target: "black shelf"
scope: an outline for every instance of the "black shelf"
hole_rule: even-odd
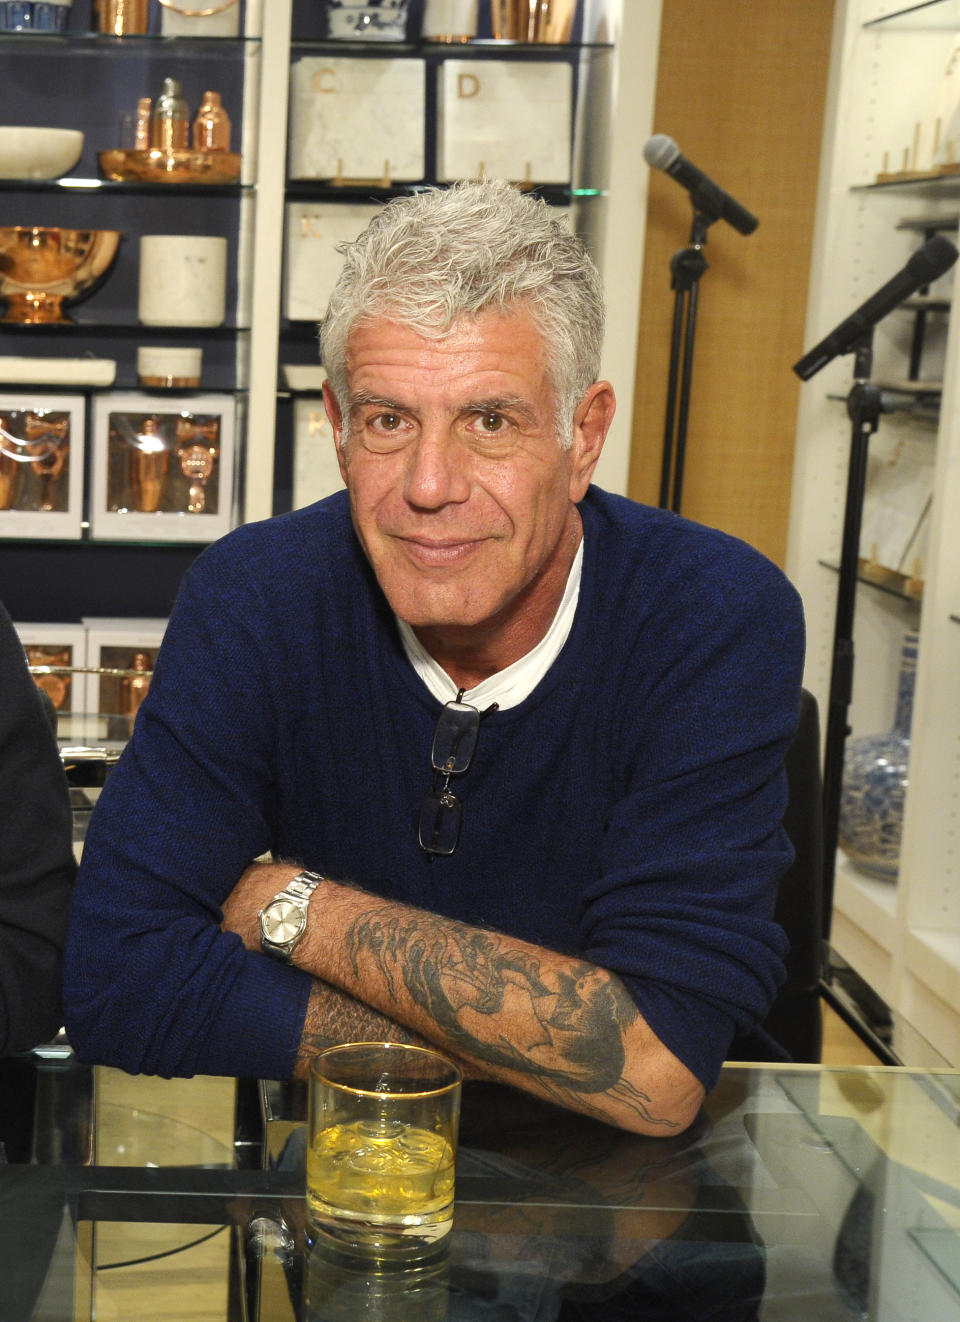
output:
[[[900,306],[907,310],[949,313],[951,306],[950,298],[927,295],[918,295],[904,301]]]
[[[20,31],[0,31],[0,45],[12,44],[18,51],[41,50],[44,56],[61,49],[73,54],[97,56],[107,49],[114,55],[125,52],[136,55],[150,49],[160,49],[179,58],[208,58],[212,55],[230,53],[230,47],[241,53],[245,48],[260,46],[262,37],[238,35],[231,37],[177,35],[171,36],[156,32],[118,36],[93,30],[68,30],[64,32]]]
[[[162,196],[180,194],[191,197],[236,197],[256,191],[253,184],[240,183],[214,184],[199,182],[165,183],[157,182],[121,181],[80,177],[72,177],[68,175],[54,180],[26,179],[0,179],[0,190],[4,193],[19,193],[64,195],[115,194],[141,196]]]
[[[323,180],[288,180],[284,194],[289,201],[386,202],[395,197],[410,196],[428,189],[448,187],[446,183],[428,180],[390,184],[387,188],[381,185],[352,182],[341,184]],[[551,205],[566,206],[581,198],[606,196],[604,190],[577,188],[570,185],[534,185],[527,191],[545,200]]]
[[[318,37],[293,37],[290,52],[298,54],[318,54],[390,58],[398,56],[421,58],[434,56],[439,60],[454,58],[482,58],[499,59],[517,56],[534,60],[552,60],[582,53],[613,51],[613,43],[571,41],[567,43],[544,43],[480,37],[457,43],[426,40],[400,41],[385,40],[379,41],[365,40],[351,41]]]
[[[227,324],[212,327],[202,326],[158,326],[143,324],[132,314],[127,318],[114,315],[107,319],[76,316],[68,323],[27,323],[3,321],[0,325],[0,333],[43,338],[76,335],[129,335],[134,332],[139,337],[159,338],[180,341],[198,338],[209,339],[231,339],[250,330],[249,325]]]
[[[955,213],[949,216],[931,217],[905,217],[898,222],[895,228],[901,231],[913,231],[929,236],[938,233],[947,233],[955,231],[960,227],[960,213]]]
[[[859,572],[857,576],[858,582],[879,592],[896,598],[919,608],[922,604],[922,596],[910,594],[892,582],[885,582]],[[818,565],[834,573],[839,573],[839,566],[823,559],[818,559]]]
[[[25,398],[34,395],[82,395],[93,393],[98,395],[142,393],[165,398],[189,400],[201,395],[222,394],[231,395],[238,399],[247,397],[248,389],[234,385],[223,385],[212,382],[193,388],[159,387],[141,385],[137,377],[126,377],[118,374],[118,378],[108,386],[90,382],[73,384],[0,380],[0,395],[21,395]]]
[[[850,186],[853,192],[878,192],[905,191],[930,196],[939,196],[954,197],[960,195],[960,174],[947,175],[925,174],[910,174],[905,176]]]

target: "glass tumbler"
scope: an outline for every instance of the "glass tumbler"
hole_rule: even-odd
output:
[[[326,1049],[313,1060],[310,1073],[307,1172],[307,1208],[313,1226],[347,1249],[406,1257],[434,1251],[452,1228],[456,1153],[462,1074],[456,1065],[430,1049],[386,1042],[344,1044]]]

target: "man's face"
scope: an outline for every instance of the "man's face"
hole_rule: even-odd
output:
[[[342,418],[329,389],[325,392],[357,533],[393,610],[415,628],[427,644],[435,632],[474,630],[484,636],[525,634],[545,614],[542,636],[555,610],[581,534],[575,504],[586,491],[613,408],[610,386],[594,386],[578,408],[571,449],[560,448],[555,427],[555,393],[548,377],[542,338],[526,309],[508,315],[490,312],[460,322],[441,340],[428,339],[384,317],[357,325],[348,343],[349,425],[345,444]]]

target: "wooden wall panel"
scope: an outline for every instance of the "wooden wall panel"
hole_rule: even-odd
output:
[[[790,367],[801,356],[834,0],[663,0],[654,131],[672,136],[683,154],[759,217],[759,229],[746,238],[721,221],[710,227],[704,253],[709,266],[700,284],[682,513],[745,539],[782,566],[785,552],[799,383]],[[629,492],[634,499],[657,504],[674,296],[670,286],[670,259],[689,244],[693,211],[685,189],[655,169],[651,173],[644,258]]]

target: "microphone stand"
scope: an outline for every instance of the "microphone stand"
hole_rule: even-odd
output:
[[[689,410],[699,282],[708,265],[703,253],[709,226],[718,218],[695,206],[689,246],[675,254],[671,260],[671,286],[675,294],[659,499],[659,506],[680,513]]]
[[[829,943],[835,876],[845,745],[849,732],[848,711],[852,696],[854,664],[853,626],[858,575],[862,512],[865,490],[869,438],[878,430],[880,416],[886,409],[880,389],[870,381],[873,350],[873,330],[872,326],[854,346],[854,382],[847,398],[847,412],[851,422],[851,436],[836,608],[832,665],[826,724],[823,778],[823,826],[824,850],[823,939],[826,947]]]

